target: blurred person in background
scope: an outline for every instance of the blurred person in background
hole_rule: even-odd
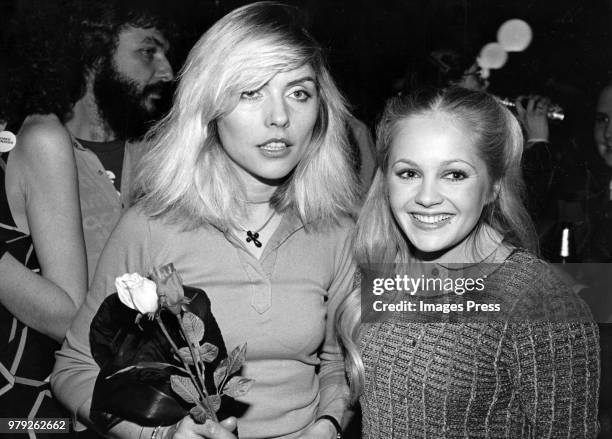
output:
[[[486,90],[489,85],[488,79],[484,78],[482,72],[476,61],[476,53],[468,49],[440,48],[413,58],[410,62],[404,77],[397,82],[396,86],[400,94],[408,94],[420,88],[427,87],[437,89],[445,88],[451,86],[458,86],[473,90]]]
[[[612,84],[608,79],[599,90],[596,100],[592,132],[595,150],[589,165],[588,176],[588,197],[586,201],[586,210],[588,217],[589,232],[580,259],[591,264],[585,264],[582,270],[590,288],[585,289],[581,294],[590,305],[599,324],[601,353],[601,381],[599,406],[601,431],[600,438],[612,437],[612,306],[610,298],[610,285],[612,285],[612,276],[606,266],[612,261]]]
[[[55,362],[54,353],[58,349],[73,318],[83,301],[87,290],[87,268],[79,202],[76,163],[69,133],[61,124],[57,115],[66,109],[55,87],[62,80],[57,71],[46,70],[44,62],[30,63],[40,54],[35,51],[25,51],[21,57],[9,57],[3,65],[4,81],[0,82],[0,131],[8,127],[17,132],[16,143],[12,133],[3,132],[0,139],[0,207],[0,347],[0,418],[66,418],[70,414],[51,396],[48,378]],[[31,431],[31,437],[58,437],[58,433],[52,434]],[[31,42],[21,41],[27,49]],[[23,121],[23,113],[30,115]]]
[[[49,101],[56,100],[52,113],[57,117],[40,120],[35,126],[25,123],[18,135],[26,139],[34,129],[41,137],[63,142],[71,147],[76,161],[83,230],[87,257],[88,276],[91,281],[101,251],[124,208],[128,206],[129,186],[136,166],[145,147],[140,140],[150,126],[161,117],[166,108],[164,104],[174,77],[173,70],[168,60],[170,27],[160,9],[139,1],[114,1],[69,2],[60,9],[65,16],[52,23],[45,16],[38,19],[45,25],[40,29],[33,28],[31,37],[22,33],[22,38],[37,41],[34,75],[50,74],[54,81],[43,81],[48,87],[41,91]],[[21,229],[28,230],[25,215],[25,195],[13,177],[10,157],[7,172],[7,183],[16,222]],[[50,112],[44,108],[32,108],[34,100],[26,87],[39,79],[28,74],[22,88],[26,89],[20,99],[29,106],[21,110],[23,114]],[[59,138],[52,135],[56,132],[68,133]],[[47,33],[54,25],[54,36]]]

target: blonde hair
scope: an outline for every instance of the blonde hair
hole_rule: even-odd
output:
[[[390,207],[388,190],[385,177],[388,171],[390,148],[398,123],[412,116],[435,113],[442,113],[461,123],[472,134],[479,157],[484,161],[492,184],[499,184],[499,192],[494,201],[485,206],[472,236],[476,236],[484,225],[488,225],[504,236],[505,241],[514,246],[527,248],[537,253],[537,239],[534,227],[523,203],[524,189],[521,168],[521,158],[523,150],[523,136],[518,122],[514,116],[493,97],[484,92],[473,91],[458,87],[451,87],[443,90],[421,90],[407,96],[391,98],[387,104],[377,128],[377,152],[378,168],[357,223],[354,246],[357,262],[365,266],[400,261],[408,264],[413,258],[410,246],[401,229],[394,219]],[[347,353],[346,364],[353,394],[358,395],[363,387],[363,368],[356,344],[360,321],[360,290],[354,290],[340,306],[337,323],[338,331]]]
[[[354,215],[359,185],[351,166],[345,124],[348,113],[344,99],[327,70],[320,47],[303,27],[297,9],[272,2],[258,2],[234,10],[214,24],[193,47],[182,71],[172,110],[146,137],[152,148],[142,161],[133,191],[146,214],[191,228],[211,224],[222,229],[237,225],[246,208],[244,188],[232,168],[218,137],[216,121],[233,110],[241,92],[260,88],[278,73],[309,65],[314,70],[319,96],[319,113],[308,149],[293,172],[277,190],[270,202],[279,211],[290,209],[296,212],[304,223],[332,222],[344,215]]]

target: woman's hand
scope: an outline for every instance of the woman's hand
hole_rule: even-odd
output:
[[[526,143],[535,143],[539,141],[548,142],[549,138],[549,130],[547,113],[551,102],[548,98],[540,96],[529,96],[526,106],[522,105],[526,96],[519,96],[515,102],[518,119],[525,130]]]
[[[168,427],[164,427],[158,436],[161,439],[199,439],[203,438],[212,439],[236,439],[236,436],[232,433],[236,428],[236,418],[232,417],[226,419],[218,423],[208,420],[203,424],[198,424],[188,415],[176,424]]]

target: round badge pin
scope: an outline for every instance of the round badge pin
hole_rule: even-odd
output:
[[[0,134],[0,153],[8,152],[14,148],[16,144],[16,135],[9,131],[2,131]]]

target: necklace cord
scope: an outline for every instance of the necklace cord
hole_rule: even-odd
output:
[[[239,227],[245,232],[250,232],[254,234],[259,232],[265,228],[276,214],[276,211],[273,211],[272,213],[260,227],[253,231],[249,229],[246,228],[239,223],[238,224]]]

